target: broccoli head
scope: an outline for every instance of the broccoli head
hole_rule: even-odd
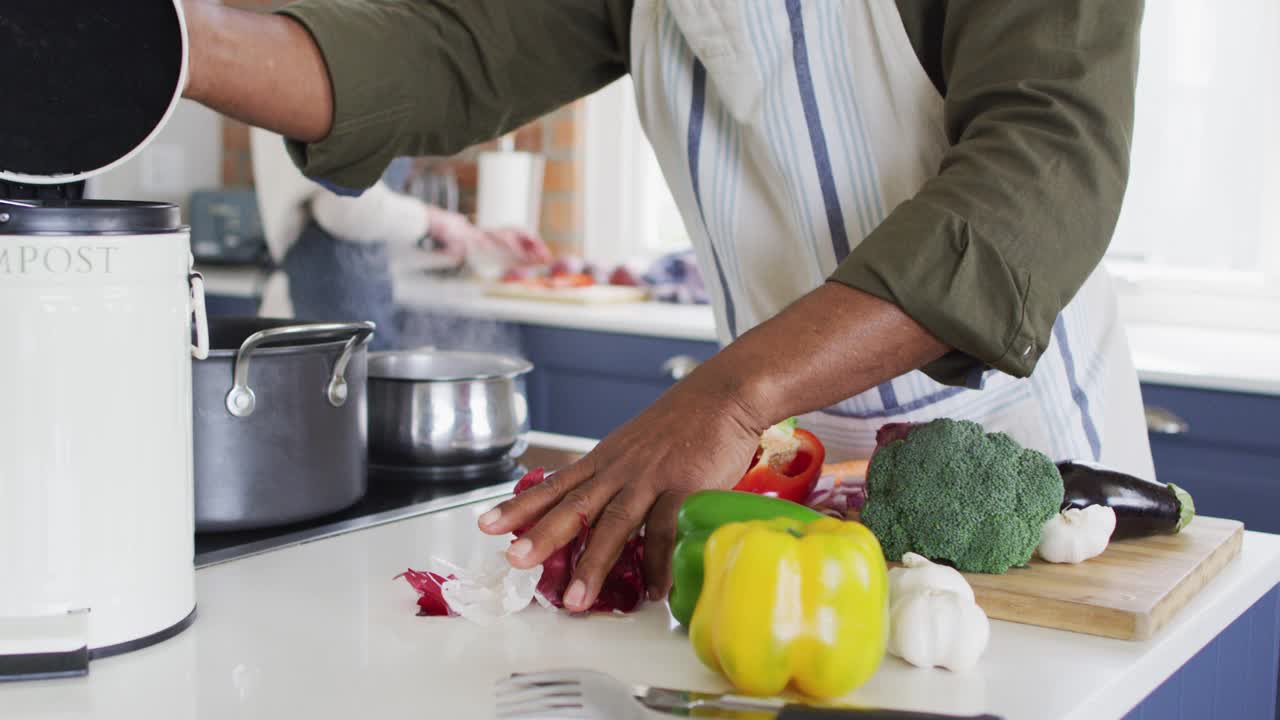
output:
[[[867,498],[861,521],[873,531],[891,561],[911,551],[937,561],[947,561],[961,571],[1003,573],[1010,567],[1026,564],[1040,541],[1041,527],[1060,508],[1065,492],[1057,466],[1044,454],[1022,447],[1004,433],[987,434],[979,423],[942,419],[908,427],[896,426],[895,432],[880,435],[885,444],[874,453],[867,471]]]

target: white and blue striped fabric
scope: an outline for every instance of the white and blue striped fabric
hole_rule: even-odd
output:
[[[721,341],[727,343],[822,283],[860,241],[935,174],[948,147],[943,125],[943,101],[917,60],[893,0],[637,0],[632,25],[632,67],[641,119],[689,229],[715,310]],[[878,427],[886,423],[949,417],[977,420],[993,431],[1003,431],[1055,458],[1091,460],[1148,478],[1153,474],[1139,391],[1107,276],[1100,270],[1091,277],[1056,323],[1051,342],[1031,378],[1021,380],[993,371],[973,377],[969,388],[948,388],[915,371],[802,419],[805,425],[819,433],[835,458],[868,456]]]

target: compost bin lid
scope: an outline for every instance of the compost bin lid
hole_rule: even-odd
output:
[[[187,40],[180,0],[137,0],[133,2],[104,2],[100,0],[45,0],[7,3],[0,17],[0,72],[4,72],[3,110],[0,114],[0,184],[0,198],[31,196],[21,188],[75,183],[118,166],[146,146],[162,128],[178,104],[186,82]]]

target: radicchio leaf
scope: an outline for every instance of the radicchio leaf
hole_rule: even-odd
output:
[[[533,486],[539,484],[545,480],[545,470],[542,468],[536,468],[525,475],[518,481],[514,488],[514,494],[519,494]]]
[[[596,612],[632,612],[644,601],[643,552],[643,539],[638,537],[627,541],[618,560],[607,575],[591,611]],[[582,527],[574,539],[543,561],[543,572],[537,587],[538,593],[556,608],[564,608],[563,596],[566,591],[576,565],[589,540],[590,528],[586,516],[580,516]],[[526,475],[516,484],[515,493],[519,494],[545,480],[545,474],[540,467]],[[517,530],[514,534],[519,537],[529,530],[531,526]]]
[[[877,450],[895,441],[905,439],[912,431],[918,427],[919,423],[890,423],[881,426],[876,435],[876,450]]]
[[[453,575],[445,577],[435,573],[410,569],[393,579],[404,578],[420,595],[417,603],[420,609],[417,616],[446,616],[454,614],[444,599],[442,591],[442,586],[445,581],[455,579]]]
[[[576,539],[565,546],[557,550],[543,562],[543,573],[537,586],[537,591],[552,605],[557,608],[564,608],[563,597],[571,578],[574,566],[574,553],[580,541]]]
[[[645,585],[643,571],[643,539],[638,537],[630,540],[625,544],[618,560],[607,575],[600,592],[591,611],[604,612],[620,611],[625,613],[634,611],[645,599]]]

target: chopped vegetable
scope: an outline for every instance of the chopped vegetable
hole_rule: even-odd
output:
[[[682,626],[690,623],[703,586],[704,570],[704,548],[708,538],[719,527],[734,522],[786,517],[805,522],[823,517],[820,513],[797,503],[740,491],[709,490],[694,493],[687,497],[678,512],[676,544],[673,551],[672,568],[673,585],[667,601],[672,615]]]
[[[876,538],[861,524],[824,517],[807,523],[786,517],[729,524],[717,529],[707,541],[705,558],[706,582],[690,627],[690,640],[700,660],[748,695],[775,695],[791,684],[802,693],[821,699],[847,694],[870,678],[882,660],[888,639],[888,591],[884,557]]]
[[[795,417],[766,429],[747,473],[733,489],[741,491],[767,495],[804,504],[819,479],[825,456],[825,448],[815,435],[805,430],[797,428]]]
[[[443,596],[442,585],[448,580],[453,579],[452,575],[448,577],[442,576],[436,573],[419,571],[409,569],[393,579],[404,578],[420,595],[417,603],[420,609],[418,616],[447,616],[453,614]]]
[[[643,572],[643,539],[637,536],[626,543],[618,559],[607,575],[595,602],[590,610],[594,612],[633,612],[645,599],[645,586]],[[577,563],[589,540],[590,530],[587,519],[582,517],[582,526],[577,537],[543,561],[543,573],[537,587],[537,592],[550,606],[564,608],[563,598]],[[525,475],[515,486],[515,495],[523,492],[545,480],[545,472],[541,467]],[[517,538],[530,530],[532,526],[518,529],[514,534]]]
[[[643,570],[643,541],[639,538],[633,538],[625,544],[619,557],[604,580],[592,610],[596,612],[630,612],[636,609],[645,599],[646,588]],[[578,556],[585,547],[585,541],[578,545]]]
[[[843,520],[856,520],[865,500],[867,460],[855,460],[836,463],[828,463],[824,464],[815,487],[803,504],[826,515]]]
[[[1021,447],[1005,433],[988,434],[975,422],[940,419],[910,428],[904,438],[894,432],[872,457],[867,474],[867,500],[860,517],[876,535],[890,558],[914,552],[936,561],[945,561],[964,571],[1003,573],[1011,567],[1027,564],[1040,540],[1040,532],[1045,522],[1060,509],[1063,496],[1062,479],[1052,461],[1039,452]]]
[[[860,482],[865,480],[865,476],[868,465],[868,460],[861,459],[857,460],[851,460],[835,463],[827,463],[823,465],[822,475],[829,475],[833,476],[842,482]]]
[[[1116,513],[1110,508],[1098,504],[1082,508],[1068,508],[1050,518],[1043,527],[1041,541],[1036,552],[1047,562],[1075,564],[1099,555],[1106,549],[1116,525]]]
[[[1190,524],[1195,515],[1194,503],[1190,494],[1176,485],[1153,482],[1108,469],[1074,462],[1066,462],[1058,464],[1065,490],[1062,508],[1083,508],[1096,505],[1108,507],[1115,511],[1116,520],[1112,540],[1177,533]]]
[[[564,608],[563,596],[570,582],[577,557],[575,550],[584,544],[589,534],[589,529],[584,518],[577,537],[567,545],[558,549],[543,561],[543,574],[536,589],[537,594],[553,607]],[[516,537],[520,537],[528,528],[515,532]]]

